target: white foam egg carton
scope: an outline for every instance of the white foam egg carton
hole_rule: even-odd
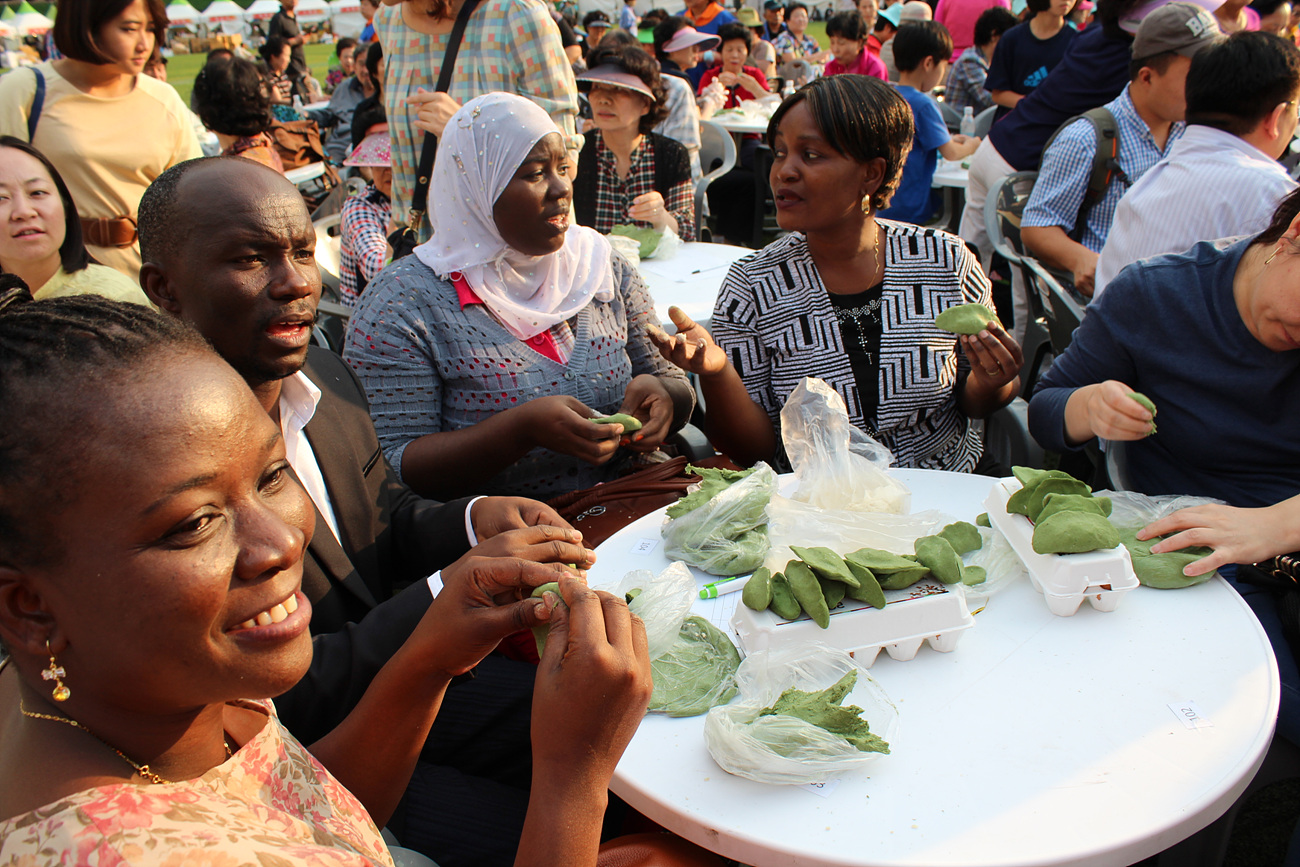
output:
[[[1026,567],[1033,585],[1044,597],[1052,613],[1061,616],[1073,616],[1086,598],[1096,610],[1107,612],[1115,610],[1123,596],[1139,585],[1127,548],[1122,544],[1113,548],[1078,554],[1038,554],[1032,547],[1033,524],[1026,516],[1007,512],[1006,507],[1009,497],[1023,486],[1017,479],[1009,478],[995,482],[985,503],[990,523],[1001,531]]]
[[[805,614],[794,620],[784,620],[771,611],[755,611],[742,604],[737,604],[731,623],[746,654],[784,648],[792,645],[818,641],[849,652],[863,667],[870,667],[883,648],[893,660],[910,661],[926,641],[938,652],[954,651],[962,632],[974,624],[963,593],[931,579],[924,579],[904,590],[885,591],[886,605],[882,610],[846,597],[830,614],[829,628],[823,630]]]

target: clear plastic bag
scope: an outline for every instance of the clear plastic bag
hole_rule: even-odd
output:
[[[760,782],[782,784],[815,783],[864,766],[883,754],[861,751],[837,735],[796,718],[780,715],[758,716],[763,709],[772,706],[784,690],[792,687],[808,691],[826,689],[851,670],[857,670],[857,683],[842,704],[861,706],[872,731],[891,743],[897,736],[898,710],[874,679],[845,652],[817,642],[749,655],[742,663],[736,677],[740,699],[709,711],[704,727],[705,743],[713,759],[727,772]]]
[[[1121,529],[1137,529],[1182,509],[1211,504],[1224,504],[1224,501],[1211,498],[1186,495],[1164,495],[1150,496],[1132,491],[1103,491],[1094,492],[1093,497],[1110,497],[1112,504],[1111,523]]]
[[[682,622],[690,612],[698,593],[695,578],[685,563],[673,562],[657,576],[645,569],[627,572],[621,582],[609,592],[622,597],[635,590],[641,591],[629,604],[629,609],[641,618],[646,627],[649,656],[652,660],[666,652],[676,640]]]
[[[640,244],[636,239],[621,235],[613,234],[606,236],[612,248],[623,256],[634,267],[639,266],[641,260],[640,253]]]
[[[986,573],[985,581],[977,585],[960,585],[965,593],[970,610],[974,613],[984,605],[988,598],[1002,591],[1019,579],[1028,577],[1028,573],[1023,563],[1003,534],[995,528],[979,527],[982,543],[982,547],[966,555],[963,559],[967,565],[983,567]]]
[[[865,547],[875,548],[901,554],[913,553],[915,540],[934,533],[952,520],[940,512],[930,511],[907,515],[885,513],[846,511],[829,511],[777,495],[768,506],[768,531],[771,547],[763,563],[774,572],[782,571],[789,560],[794,558],[790,545],[829,548],[842,556]]]
[[[905,514],[910,510],[910,493],[904,485],[885,473],[893,458],[889,450],[851,425],[843,399],[823,380],[809,377],[803,379],[789,396],[780,414],[782,440],[798,483],[794,499],[822,509]]]
[[[652,663],[655,687],[649,710],[675,716],[694,716],[731,699],[735,693],[734,675],[740,660],[738,651],[729,637],[710,625],[689,616],[697,594],[696,580],[685,563],[674,562],[657,576],[647,570],[631,570],[611,592],[622,596],[639,591],[629,604],[629,609],[643,620],[647,633],[648,655]]]
[[[653,253],[646,258],[657,260],[665,260],[673,258],[680,249],[683,242],[677,234],[670,229],[665,229],[660,240]]]
[[[1191,578],[1182,572],[1184,567],[1208,554],[1210,549],[1193,547],[1152,555],[1148,549],[1156,540],[1137,541],[1134,534],[1148,524],[1182,509],[1209,504],[1222,504],[1221,500],[1185,495],[1166,495],[1150,496],[1130,491],[1100,491],[1094,495],[1110,497],[1112,504],[1111,523],[1119,530],[1122,541],[1129,549],[1134,571],[1143,585],[1164,589],[1176,589],[1194,586],[1209,580],[1218,573],[1214,570]]]
[[[699,507],[665,523],[662,529],[666,557],[684,561],[713,575],[736,576],[751,572],[761,564],[770,547],[766,530],[768,505],[777,489],[776,473],[767,464],[760,462],[749,476],[731,485]]]

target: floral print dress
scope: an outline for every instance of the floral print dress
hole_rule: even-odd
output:
[[[270,714],[266,726],[226,761],[195,780],[156,785],[116,784],[81,792],[0,823],[0,864],[4,867],[44,867],[48,865],[235,867],[242,865],[281,865],[299,867],[334,867],[338,865],[394,865],[389,851],[364,807],[280,724],[269,701],[244,703]]]

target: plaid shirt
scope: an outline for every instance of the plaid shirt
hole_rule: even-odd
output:
[[[945,102],[960,115],[965,107],[971,107],[976,115],[993,105],[992,94],[984,87],[990,66],[977,46],[966,48],[953,65],[946,87],[944,97]]]
[[[654,181],[654,144],[652,135],[645,135],[631,154],[631,167],[625,179],[619,177],[615,154],[604,144],[603,137],[594,132],[597,137],[596,144],[598,180],[596,187],[595,223],[593,228],[607,235],[615,225],[632,222],[643,227],[651,227],[650,222],[632,221],[628,218],[628,211],[635,197],[655,190]],[[694,188],[689,175],[668,189],[659,191],[664,199],[666,209],[678,220],[678,236],[684,241],[694,241],[696,237],[694,205]]]
[[[1045,152],[1040,170],[1022,218],[1022,227],[1060,227],[1069,234],[1073,231],[1086,192],[1096,150],[1094,127],[1089,121],[1081,119],[1067,127]],[[1185,125],[1182,121],[1172,124],[1163,150],[1157,146],[1147,125],[1137,113],[1126,86],[1119,96],[1105,106],[1116,118],[1119,142],[1118,161],[1128,181],[1113,179],[1102,197],[1089,211],[1079,241],[1086,248],[1099,253],[1104,245],[1120,200],[1129,187],[1136,182],[1157,162],[1165,156],[1184,132]]]
[[[388,258],[387,235],[391,206],[390,202],[376,203],[377,193],[373,185],[368,185],[362,192],[346,199],[341,209],[340,286],[343,303],[349,307],[355,306],[358,296],[358,275],[370,282],[385,266]]]
[[[581,148],[582,138],[576,135],[577,91],[572,69],[565,54],[558,29],[542,0],[484,0],[473,12],[465,31],[447,93],[460,104],[488,92],[504,91],[527,97],[550,114],[571,149]],[[413,192],[416,171],[425,134],[414,125],[419,111],[405,102],[422,87],[427,91],[435,91],[449,35],[429,36],[408,28],[402,20],[401,6],[381,6],[373,21],[384,49],[385,67],[384,99],[392,135],[393,211],[398,223],[405,223]],[[421,234],[428,236],[427,222]]]

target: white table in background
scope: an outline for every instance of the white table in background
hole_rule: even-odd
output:
[[[285,171],[285,177],[296,186],[321,176],[325,173],[325,164],[323,160]]]
[[[959,188],[963,190],[967,188],[969,177],[969,168],[963,166],[961,161],[952,161],[940,158],[937,164],[935,174],[932,181],[932,187]]]
[[[664,260],[648,259],[640,261],[639,270],[653,298],[656,312],[661,322],[669,322],[668,309],[671,305],[679,307],[693,319],[700,321],[711,317],[715,301],[730,265],[738,259],[755,251],[745,247],[699,242],[685,242],[673,257]]]
[[[993,597],[951,654],[923,646],[913,661],[898,662],[881,653],[870,672],[900,709],[899,729],[890,754],[816,793],[802,787],[764,785],[730,775],[713,763],[702,738],[703,718],[677,719],[647,715],[620,763],[610,788],[631,806],[683,837],[744,864],[910,867],[995,867],[1133,864],[1189,836],[1222,814],[1251,780],[1269,744],[1279,700],[1278,674],[1268,639],[1240,597],[1218,578],[1200,586],[1178,591],[1134,589],[1108,614],[1084,604],[1074,617],[1054,617],[1026,580]],[[894,473],[912,489],[914,510],[938,508],[958,518],[974,519],[993,481],[987,477],[902,469]],[[614,582],[631,568],[658,570],[666,565],[659,534],[660,512],[632,524],[600,546],[592,583]],[[1210,726],[1188,729],[1176,711],[1190,702]],[[697,603],[697,613],[709,606],[738,604],[739,593]],[[647,555],[633,552],[642,539],[659,542]]]
[[[742,115],[732,114],[715,114],[710,120],[714,121],[734,135],[753,134],[765,134],[768,128],[768,118],[751,119]]]

